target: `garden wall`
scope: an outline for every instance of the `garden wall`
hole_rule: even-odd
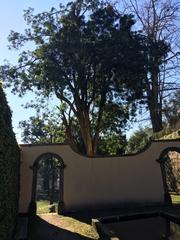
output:
[[[89,158],[74,152],[69,145],[54,144],[48,145],[21,145],[21,175],[20,196],[19,209],[20,213],[27,213],[29,205],[31,201],[33,174],[32,166],[37,158],[44,153],[54,153],[60,156],[63,160],[66,167],[64,169],[64,191],[63,198],[65,211],[72,211],[77,210],[102,208],[121,207],[128,205],[149,205],[164,204],[164,190],[163,181],[160,163],[157,161],[164,150],[168,148],[180,148],[180,140],[164,140],[162,141],[153,141],[146,150],[138,154],[112,157],[95,157]]]

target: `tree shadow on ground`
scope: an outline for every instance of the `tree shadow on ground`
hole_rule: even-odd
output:
[[[92,238],[89,238],[76,233],[71,232],[67,230],[55,226],[42,219],[38,216],[35,216],[30,218],[29,231],[29,240],[92,240]]]

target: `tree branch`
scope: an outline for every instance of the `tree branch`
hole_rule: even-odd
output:
[[[65,96],[64,97],[62,93],[61,95],[58,91],[57,93],[57,90],[55,90],[55,95],[56,93],[57,98],[67,103],[70,107],[74,113],[76,115],[77,115],[77,111],[73,105],[73,102],[72,104],[70,100],[68,100]]]

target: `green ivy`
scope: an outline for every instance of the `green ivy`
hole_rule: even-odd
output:
[[[12,236],[14,229],[18,212],[19,188],[19,179],[20,157],[20,152],[12,127],[11,116],[11,112],[7,103],[6,97],[4,93],[2,88],[2,84],[0,82],[0,240],[10,240]]]

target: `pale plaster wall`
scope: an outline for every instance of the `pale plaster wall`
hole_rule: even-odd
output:
[[[64,202],[66,210],[73,210],[87,208],[110,207],[130,203],[145,204],[162,204],[164,200],[164,192],[160,164],[156,161],[164,149],[171,147],[176,147],[180,148],[180,141],[162,141],[158,142],[152,142],[149,148],[145,151],[139,154],[130,156],[106,157],[101,157],[89,158],[81,155],[73,151],[70,146],[66,145],[21,145],[21,173],[20,194],[19,209],[20,213],[27,213],[31,197],[33,172],[31,168],[35,160],[43,153],[54,153],[59,155],[63,160],[66,166],[64,170]]]

